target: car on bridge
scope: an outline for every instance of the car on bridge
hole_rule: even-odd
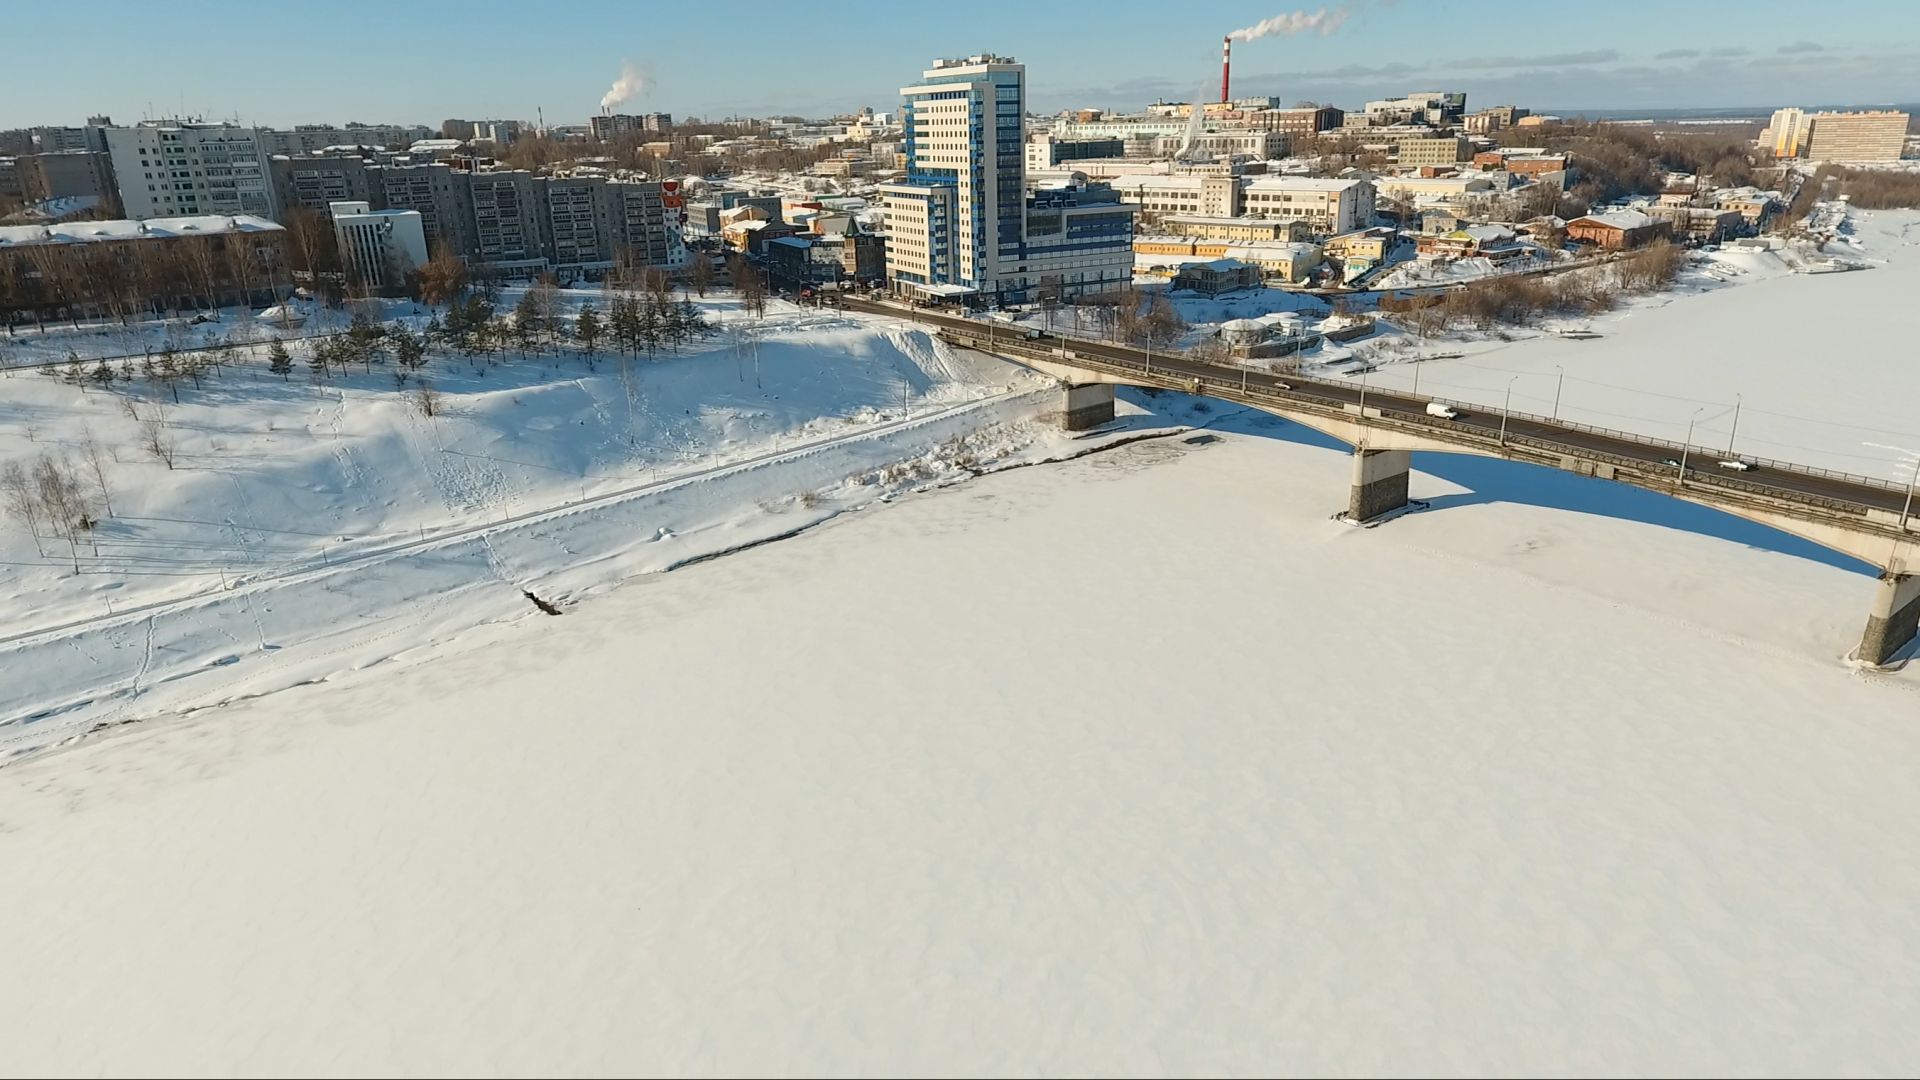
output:
[[[1730,459],[1716,462],[1719,468],[1742,472],[1755,470],[1756,466],[1752,463],[1741,459]]]
[[[1445,404],[1438,402],[1429,402],[1424,409],[1428,416],[1450,420],[1458,419],[1462,414],[1457,410]]]

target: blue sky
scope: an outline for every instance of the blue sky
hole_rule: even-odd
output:
[[[1032,107],[1135,107],[1150,100],[1217,93],[1219,40],[1228,31],[1297,9],[1287,4],[967,0],[942,18],[930,4],[855,0],[833,5],[747,0],[707,5],[649,0],[331,0],[324,4],[278,5],[252,0],[186,0],[162,27],[150,0],[90,0],[56,33],[23,36],[0,69],[0,128],[36,123],[76,123],[96,111],[126,123],[148,112],[234,116],[260,124],[357,120],[437,123],[446,117],[532,117],[539,106],[550,123],[583,122],[627,60],[652,84],[627,107],[686,115],[829,114],[868,104],[887,109],[932,57],[992,50],[1026,62]],[[1910,0],[1704,2],[1625,0],[1578,6],[1559,0],[1355,0],[1346,23],[1330,36],[1269,37],[1235,46],[1235,92],[1349,104],[1411,90],[1466,90],[1470,106],[1513,103],[1540,108],[1729,107],[1783,103],[1872,104],[1920,100],[1920,5]]]

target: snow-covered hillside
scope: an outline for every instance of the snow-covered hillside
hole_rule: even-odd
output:
[[[1437,507],[1370,530],[1330,522],[1349,478],[1346,452],[1288,426],[1226,417],[1215,441],[1152,441],[1056,467],[986,477],[683,572],[651,576],[554,617],[485,626],[388,663],[0,770],[0,865],[11,866],[0,1031],[8,1072],[402,1074],[1901,1074],[1920,1064],[1920,859],[1908,841],[1919,808],[1914,680],[1850,674],[1839,662],[1871,586],[1863,575],[1766,547],[1765,532],[1604,482],[1478,459],[1418,458],[1413,493]]]
[[[108,497],[91,496],[98,523],[71,542],[13,519],[0,528],[0,651],[11,677],[0,681],[0,760],[94,727],[315,678],[530,608],[522,588],[560,599],[820,520],[845,507],[1017,450],[1031,441],[1026,421],[1053,403],[1050,382],[981,355],[952,352],[909,323],[784,307],[754,321],[718,300],[706,306],[723,328],[682,354],[626,361],[602,354],[591,368],[578,351],[482,366],[457,355],[435,357],[424,372],[443,399],[430,417],[384,368],[311,380],[296,346],[296,375],[284,381],[250,360],[172,396],[142,381],[87,391],[35,372],[0,381],[0,467],[65,456],[89,489],[86,437],[99,448]],[[148,451],[140,417],[164,416],[172,468]]]

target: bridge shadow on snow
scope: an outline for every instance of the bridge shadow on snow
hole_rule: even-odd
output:
[[[1723,512],[1622,483],[1580,476],[1543,466],[1464,454],[1414,453],[1412,468],[1468,490],[1426,499],[1430,512],[1473,505],[1506,502],[1620,519],[1679,530],[1804,559],[1873,578],[1881,572],[1874,566],[1792,535]],[[1216,401],[1211,403],[1220,414],[1209,425],[1210,429],[1262,437],[1350,455],[1351,447],[1346,443],[1290,421]],[[1146,408],[1166,412],[1171,394],[1159,398],[1129,397]]]

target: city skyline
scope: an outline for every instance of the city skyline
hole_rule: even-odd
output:
[[[583,124],[629,68],[625,109],[709,118],[782,114],[817,116],[897,105],[902,77],[935,57],[991,50],[1014,55],[1031,70],[1030,108],[1044,113],[1070,107],[1134,108],[1157,99],[1184,100],[1217,92],[1219,37],[1288,10],[1265,2],[1224,4],[1211,27],[1183,17],[1172,34],[1160,6],[1126,0],[1101,7],[1099,16],[990,2],[977,5],[979,29],[961,33],[931,20],[903,26],[879,4],[850,3],[831,18],[801,18],[772,3],[744,2],[727,23],[668,18],[648,5],[579,3],[561,17],[499,2],[390,6],[347,0],[328,19],[351,47],[326,53],[351,66],[350,77],[288,79],[274,49],[222,50],[217,62],[179,63],[221,41],[209,31],[156,38],[143,9],[123,0],[105,0],[81,47],[52,36],[10,59],[15,81],[0,98],[0,127],[76,123],[101,112],[124,124],[148,115],[230,117],[265,126],[344,121],[437,123],[447,117],[544,117],[551,124]],[[1743,5],[1744,17],[1623,0],[1600,22],[1568,9],[1529,14],[1527,22],[1483,26],[1485,7],[1454,0],[1402,0],[1335,6],[1348,15],[1332,34],[1269,35],[1236,47],[1234,93],[1352,104],[1413,89],[1459,89],[1480,104],[1514,102],[1550,110],[1761,109],[1793,101],[1864,105],[1920,100],[1920,35],[1891,0],[1843,4],[1850,17],[1807,27],[1787,17],[1799,9],[1778,0]],[[212,0],[195,8],[203,26],[243,28],[262,41],[316,33],[312,20],[229,0]]]

